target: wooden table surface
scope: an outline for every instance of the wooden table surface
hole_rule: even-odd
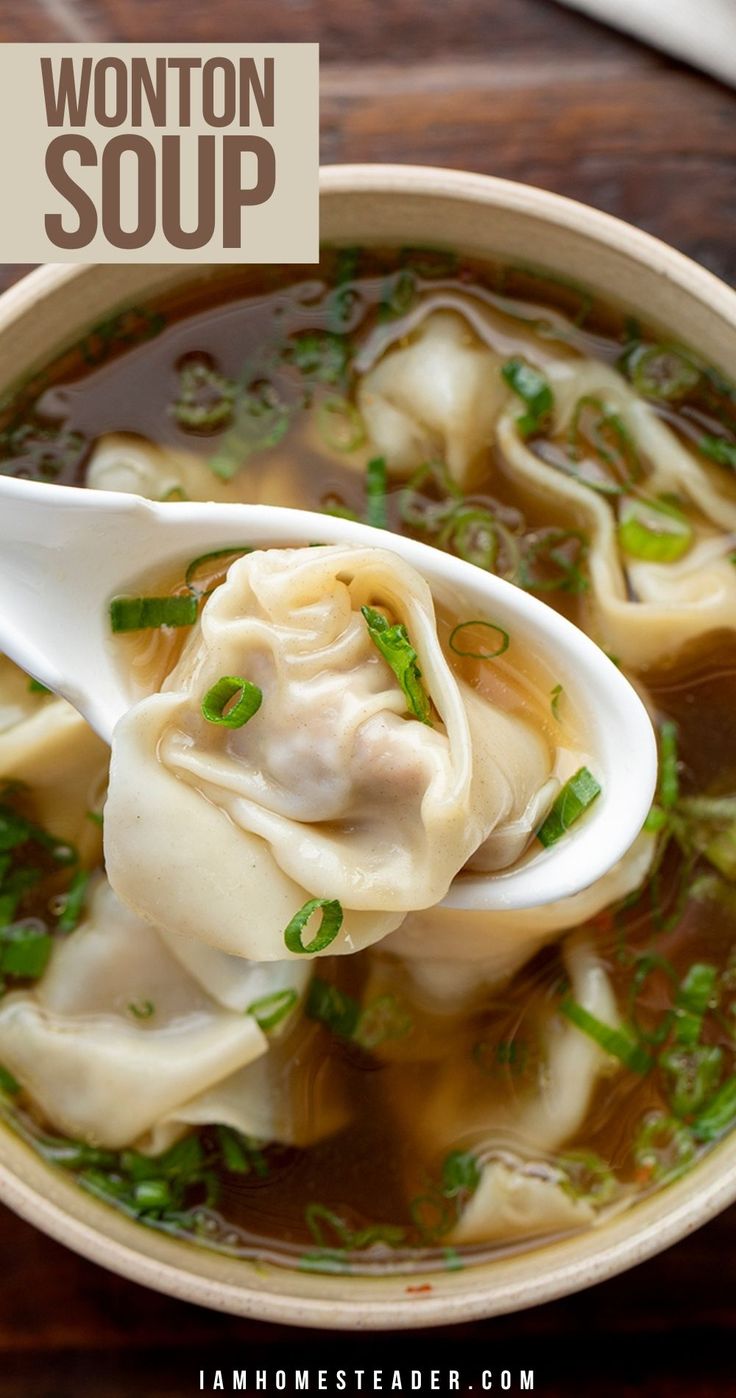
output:
[[[524,180],[589,202],[664,238],[731,282],[736,282],[736,93],[548,0],[278,0],[0,0],[0,37],[4,40],[160,40],[319,41],[321,45],[323,161],[412,161],[462,167]],[[354,1367],[412,1363],[536,1369],[535,1391],[549,1398],[594,1394],[599,1398],[713,1398],[736,1393],[732,1338],[736,1324],[736,1209],[661,1256],[593,1290],[513,1317],[425,1334],[371,1337],[324,1336],[225,1317],[158,1296],[91,1266],[4,1211],[0,1247],[0,1398],[139,1398],[196,1393],[199,1368],[338,1362]],[[27,269],[3,267],[0,282],[7,285]]]

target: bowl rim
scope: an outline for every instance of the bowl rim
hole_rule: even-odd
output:
[[[135,1245],[142,1225],[115,1213],[117,1237],[109,1236],[111,1209],[85,1195],[85,1220],[47,1196],[20,1171],[0,1160],[0,1199],[20,1216],[81,1255],[121,1275],[176,1298],[236,1314],[282,1324],[337,1330],[372,1330],[416,1328],[472,1321],[534,1306],[593,1285],[655,1255],[699,1227],[736,1200],[736,1132],[711,1151],[692,1172],[600,1226],[531,1248],[512,1257],[471,1265],[452,1277],[452,1288],[415,1296],[388,1291],[383,1279],[376,1279],[375,1296],[361,1283],[358,1296],[350,1297],[352,1278],[341,1277],[341,1297],[289,1293],[290,1268],[278,1269],[284,1285],[278,1292],[251,1286],[247,1275],[233,1283],[186,1266],[199,1252],[188,1243],[175,1243],[167,1259],[146,1254]],[[321,193],[330,197],[398,193],[506,210],[575,233],[632,259],[647,275],[663,278],[703,304],[733,332],[736,327],[736,292],[705,269],[659,239],[611,215],[558,194],[494,176],[432,166],[375,163],[326,166],[320,172]],[[88,264],[47,264],[33,270],[0,296],[0,333],[48,295],[91,270]],[[535,1275],[513,1279],[515,1259],[540,1259]],[[401,1283],[418,1279],[411,1276],[390,1279]],[[55,1167],[43,1165],[40,1173],[48,1175]]]

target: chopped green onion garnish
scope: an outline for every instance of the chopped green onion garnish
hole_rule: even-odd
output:
[[[450,549],[461,558],[487,571],[494,571],[498,552],[498,534],[495,520],[490,510],[482,507],[462,504],[456,507],[443,526],[438,541],[441,547]]]
[[[513,358],[504,364],[501,371],[504,379],[525,404],[527,411],[517,419],[517,427],[521,436],[525,438],[542,430],[551,414],[554,404],[554,397],[550,386],[540,372],[519,358]]]
[[[589,586],[589,581],[582,570],[586,562],[589,546],[588,537],[581,531],[550,528],[524,543],[524,551],[518,566],[518,575],[515,581],[526,590],[538,592],[558,591],[579,594],[585,592]]]
[[[287,351],[287,357],[304,376],[322,382],[332,384],[340,383],[346,376],[350,353],[350,344],[345,336],[327,331],[305,331],[293,337]]]
[[[193,625],[197,617],[197,598],[191,595],[181,596],[153,597],[117,597],[112,600],[109,607],[111,630],[115,633],[166,626],[177,627]]]
[[[673,1111],[677,1117],[689,1117],[702,1109],[717,1089],[722,1073],[724,1055],[723,1049],[717,1046],[695,1045],[691,1047],[673,1047],[662,1053],[659,1062],[668,1080],[668,1096]]]
[[[353,1036],[356,1042],[366,1049],[371,1050],[385,1042],[401,1039],[411,1032],[413,1026],[411,1018],[394,995],[385,994],[368,1003],[361,1012],[359,1020]]]
[[[273,384],[266,379],[255,379],[246,390],[241,391],[235,403],[233,425],[221,440],[220,448],[207,462],[210,469],[222,480],[231,480],[254,453],[275,446],[287,432],[290,424],[290,408],[280,397]]]
[[[16,1096],[21,1090],[21,1085],[8,1070],[0,1065],[0,1092],[10,1096]]]
[[[666,563],[677,561],[690,549],[694,538],[694,530],[681,509],[667,501],[638,499],[634,497],[627,497],[622,502],[617,532],[619,544],[623,551],[632,557],[649,561]]]
[[[645,1172],[649,1180],[660,1183],[674,1179],[683,1173],[693,1161],[696,1153],[696,1145],[691,1130],[678,1120],[661,1112],[654,1112],[646,1118],[636,1138],[633,1152],[636,1165]]]
[[[28,692],[43,695],[48,695],[52,693],[50,689],[34,678],[29,678],[28,685]]]
[[[129,1002],[127,1007],[129,1012],[137,1019],[145,1020],[152,1017],[155,1012],[155,1006],[152,1001],[147,999],[139,1002]]]
[[[364,424],[357,407],[345,398],[334,396],[323,400],[318,406],[316,418],[318,430],[327,446],[342,452],[352,452],[364,443],[366,436]]]
[[[224,676],[207,691],[201,703],[201,712],[207,722],[231,729],[238,729],[250,720],[260,708],[263,696],[260,688],[243,677]]]
[[[696,1118],[693,1124],[693,1132],[699,1141],[707,1142],[715,1140],[731,1127],[736,1119],[736,1075],[726,1081],[711,1101]]]
[[[266,1178],[269,1173],[268,1163],[260,1147],[261,1142],[251,1137],[244,1135],[233,1128],[223,1125],[217,1125],[217,1136],[223,1162],[230,1173],[247,1174],[252,1171],[260,1178]]]
[[[252,1016],[264,1032],[274,1028],[285,1019],[298,1002],[298,992],[292,988],[285,988],[254,1001],[248,1007],[246,1012]]]
[[[339,901],[320,898],[315,898],[310,900],[296,913],[287,926],[284,932],[285,945],[290,952],[298,954],[315,954],[322,951],[333,942],[338,934],[343,922],[343,910]],[[302,932],[312,916],[317,910],[321,910],[322,915],[319,929],[311,941],[305,945],[302,940]]]
[[[173,1203],[171,1191],[166,1181],[152,1179],[138,1182],[133,1188],[133,1201],[142,1213],[165,1210],[171,1207]]]
[[[411,713],[423,723],[432,726],[430,701],[421,682],[422,673],[417,662],[417,653],[411,643],[405,627],[402,623],[390,624],[382,614],[368,606],[363,606],[361,610],[367,624],[370,637],[394,673],[407,700]]]
[[[386,528],[388,523],[387,512],[387,471],[386,462],[383,457],[370,459],[367,465],[365,487],[366,499],[365,522],[373,527]]]
[[[700,437],[697,442],[698,449],[708,458],[716,463],[736,470],[736,442],[720,436],[706,434]]]
[[[677,1025],[676,1039],[678,1044],[688,1046],[695,1046],[700,1039],[704,1016],[714,996],[718,972],[714,965],[707,963],[695,963],[690,967],[679,988],[675,1000],[675,1017]]]
[[[188,564],[185,574],[185,583],[192,593],[198,596],[209,596],[214,589],[203,592],[196,586],[197,574],[206,564],[228,557],[238,557],[246,555],[252,552],[252,547],[245,545],[233,545],[233,546],[212,551],[197,557]]]
[[[48,963],[53,944],[51,936],[40,921],[29,919],[0,928],[0,972],[19,978],[37,979],[42,975]]]
[[[84,906],[88,886],[91,875],[88,870],[79,870],[73,877],[67,892],[64,896],[63,907],[57,923],[57,931],[67,934],[73,931],[78,925]]]
[[[450,635],[448,643],[451,650],[459,656],[481,660],[493,660],[506,652],[510,644],[510,636],[505,630],[495,623],[477,619],[457,624]],[[456,637],[470,628],[481,628],[492,631],[499,638],[496,647],[488,650],[479,648],[483,643],[483,638],[474,639],[472,633],[465,637],[465,641],[476,649],[463,648],[457,644]]]
[[[587,1201],[599,1207],[609,1202],[617,1192],[617,1181],[613,1172],[603,1159],[594,1152],[587,1150],[573,1150],[558,1157],[558,1162],[568,1178],[561,1186],[573,1198]]]
[[[416,297],[416,283],[414,275],[407,267],[393,274],[386,281],[378,310],[379,320],[388,320],[397,318],[407,313],[411,307]]]
[[[668,810],[676,804],[679,796],[679,780],[678,733],[677,726],[672,720],[665,720],[660,727],[660,756],[659,799],[661,806]]]
[[[652,1058],[631,1035],[622,1028],[613,1028],[599,1020],[580,1004],[568,997],[561,1003],[561,1013],[579,1029],[595,1041],[604,1051],[617,1059],[631,1070],[641,1074],[647,1073],[653,1065]]]
[[[459,1195],[471,1195],[476,1191],[481,1179],[481,1169],[475,1156],[467,1151],[453,1151],[445,1159],[442,1166],[441,1179],[441,1187],[443,1195],[447,1198],[453,1198]]]
[[[89,810],[85,812],[86,818],[96,824],[99,828],[103,828],[104,820],[103,813],[100,811],[95,811]]]
[[[420,466],[409,479],[399,498],[399,510],[402,520],[412,528],[434,532],[463,499],[461,490],[449,473],[446,466],[440,462],[430,462]]]
[[[564,694],[564,690],[562,684],[556,684],[550,692],[550,706],[553,717],[560,722],[559,707],[560,703]]]
[[[336,986],[315,976],[310,984],[306,1001],[305,1010],[307,1017],[323,1024],[340,1037],[347,1039],[352,1038],[360,1017],[360,1009],[358,1003],[349,995]]]
[[[701,376],[699,368],[684,352],[674,346],[656,345],[648,347],[638,346],[625,357],[625,367],[633,385],[643,396],[662,401],[676,401],[684,397],[697,386]]]
[[[601,786],[586,767],[582,767],[563,785],[543,823],[535,834],[544,847],[549,847],[562,837],[601,793]]]
[[[569,457],[558,463],[560,468],[590,488],[607,495],[617,495],[634,485],[642,475],[642,464],[632,437],[622,418],[599,397],[588,395],[581,398],[576,406],[568,435]]]
[[[237,384],[224,376],[204,357],[187,357],[179,367],[179,395],[171,410],[179,426],[185,431],[205,434],[219,431],[229,424],[233,410],[233,402],[237,394]]]

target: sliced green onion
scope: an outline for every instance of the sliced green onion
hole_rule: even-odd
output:
[[[28,692],[43,695],[48,695],[52,693],[50,689],[34,678],[29,678],[28,685]]]
[[[707,963],[695,963],[690,967],[677,992],[675,1003],[675,1016],[677,1024],[676,1038],[679,1045],[692,1046],[697,1044],[701,1035],[704,1016],[714,996],[718,973],[714,965]]]
[[[360,1007],[352,997],[338,987],[315,976],[310,983],[305,1006],[305,1012],[307,1017],[323,1024],[339,1037],[347,1039],[352,1038],[360,1017]]]
[[[172,1207],[173,1201],[170,1188],[165,1180],[146,1180],[134,1185],[133,1196],[135,1206],[143,1213],[161,1211]]]
[[[120,596],[112,600],[109,607],[110,622],[113,633],[155,628],[164,626],[179,627],[193,625],[197,618],[197,598],[189,595],[180,596],[146,597]]]
[[[305,377],[329,384],[336,384],[342,382],[346,376],[350,354],[350,344],[344,335],[328,331],[305,331],[293,337],[287,351],[287,357]]]
[[[217,1126],[217,1137],[223,1162],[228,1172],[243,1175],[253,1172],[261,1178],[266,1178],[269,1173],[268,1163],[260,1147],[260,1142],[237,1131],[231,1127],[222,1124]]]
[[[461,558],[487,571],[494,571],[498,552],[498,533],[495,519],[489,509],[471,505],[460,505],[455,508],[439,534],[438,541],[440,547],[450,549]]]
[[[525,404],[527,411],[518,418],[516,424],[521,437],[526,438],[541,431],[549,418],[554,406],[554,395],[548,383],[540,372],[519,358],[513,358],[502,366],[501,372],[504,379]]]
[[[243,677],[224,676],[207,691],[201,703],[201,712],[207,722],[231,729],[237,729],[245,725],[255,714],[261,706],[263,696],[260,688]],[[236,701],[229,707],[232,700]]]
[[[187,566],[184,580],[187,587],[198,597],[202,596],[207,597],[216,589],[213,588],[202,593],[196,584],[197,574],[206,564],[228,557],[238,557],[246,555],[253,551],[251,546],[243,545],[233,545],[233,546],[212,551],[194,558]]]
[[[714,462],[736,470],[736,442],[720,436],[707,434],[700,437],[697,442],[697,446],[701,453]]]
[[[562,685],[558,683],[554,686],[550,692],[550,706],[553,717],[559,722],[560,721],[559,706],[564,694],[564,690]]]
[[[355,450],[365,442],[366,436],[363,420],[356,406],[344,398],[335,396],[323,400],[318,406],[316,417],[318,430],[327,446],[338,451],[349,453]]]
[[[546,848],[557,842],[583,814],[586,810],[600,794],[602,789],[599,783],[586,767],[582,767],[563,785],[544,821],[536,833],[539,840]]]
[[[558,591],[579,595],[589,589],[589,581],[582,570],[586,563],[589,546],[588,536],[581,531],[550,528],[524,543],[524,551],[519,563],[517,581],[525,590],[539,592]]]
[[[642,473],[642,464],[632,437],[621,417],[595,395],[585,395],[576,405],[568,436],[569,457],[566,463],[561,463],[561,468],[587,486],[607,495],[619,495],[638,481]],[[590,450],[593,454],[593,460],[587,454]],[[601,463],[607,470],[601,470]]]
[[[281,398],[273,384],[266,379],[253,381],[248,388],[240,393],[235,405],[233,425],[221,440],[220,449],[206,462],[213,473],[223,480],[231,480],[254,453],[273,447],[284,437],[290,426],[290,408]]]
[[[48,963],[53,944],[52,938],[42,923],[34,918],[10,924],[0,928],[0,972],[19,978],[38,979],[44,972]]]
[[[353,1035],[355,1041],[367,1050],[371,1050],[386,1042],[403,1038],[411,1032],[413,1025],[410,1015],[404,1010],[396,997],[390,993],[375,998],[362,1010]]]
[[[479,1040],[472,1046],[472,1058],[479,1070],[487,1076],[498,1076],[500,1069],[509,1070],[512,1075],[521,1075],[526,1072],[530,1057],[529,1045],[525,1040],[512,1039],[493,1042]]]
[[[660,726],[660,754],[659,801],[664,810],[669,810],[677,803],[679,795],[679,776],[678,731],[677,726],[672,720],[666,720]]]
[[[458,1271],[464,1269],[464,1264],[459,1254],[455,1248],[448,1246],[441,1249],[447,1271]]]
[[[389,277],[385,283],[378,311],[379,319],[384,320],[395,319],[407,313],[413,304],[417,293],[416,282],[414,275],[408,268],[404,268]]]
[[[668,1080],[668,1097],[673,1111],[677,1117],[690,1117],[703,1108],[717,1089],[722,1073],[724,1056],[723,1049],[717,1046],[696,1045],[692,1047],[673,1047],[660,1054],[659,1063]]]
[[[422,673],[419,667],[417,653],[410,641],[406,628],[402,623],[390,624],[384,616],[373,608],[364,605],[361,610],[366,621],[371,639],[394,673],[407,700],[409,708],[414,717],[432,727],[430,700],[421,682]]]
[[[561,1187],[574,1198],[587,1201],[597,1207],[601,1207],[611,1201],[618,1189],[618,1182],[613,1172],[603,1159],[594,1152],[586,1150],[569,1151],[558,1157],[558,1162],[567,1177]]]
[[[63,907],[57,923],[57,931],[64,934],[70,933],[77,927],[84,907],[87,890],[91,875],[88,870],[79,870],[73,877],[68,890],[63,899]]]
[[[561,1013],[575,1026],[595,1041],[604,1051],[617,1059],[629,1069],[640,1074],[646,1074],[653,1065],[653,1059],[634,1038],[632,1034],[623,1028],[613,1028],[599,1020],[580,1004],[569,997],[562,1002]]]
[[[298,954],[315,954],[321,952],[335,940],[343,923],[343,910],[339,901],[320,898],[314,898],[305,903],[290,921],[284,932],[285,945],[290,952]],[[302,932],[316,910],[321,910],[322,915],[319,929],[311,941],[305,945],[302,940]]]
[[[510,643],[510,636],[505,630],[495,623],[478,619],[474,619],[456,625],[450,635],[448,642],[450,649],[459,656],[481,660],[492,660],[497,658],[508,650]],[[494,650],[465,649],[458,646],[455,639],[461,632],[474,627],[487,629],[495,633],[499,638],[498,644]],[[476,644],[471,635],[466,638],[470,645]],[[477,644],[481,645],[483,640],[479,640]]]
[[[707,1142],[715,1140],[733,1125],[736,1120],[736,1075],[726,1081],[711,1101],[696,1118],[692,1130],[699,1141]]]
[[[185,431],[203,434],[213,433],[223,429],[231,420],[237,389],[236,383],[222,375],[203,357],[185,359],[179,369],[179,395],[171,410],[179,426]]]
[[[153,1016],[155,1012],[155,1004],[150,1000],[147,999],[139,1002],[129,1002],[127,1006],[128,1011],[136,1018],[140,1020],[145,1020]]]
[[[0,1065],[0,1092],[10,1096],[15,1096],[19,1094],[21,1090],[21,1085],[8,1070]]]
[[[646,1172],[648,1179],[661,1183],[672,1180],[685,1172],[694,1159],[696,1152],[696,1145],[691,1130],[680,1121],[662,1112],[655,1112],[648,1115],[637,1135],[633,1152],[635,1163],[639,1169]]]
[[[402,520],[412,528],[423,531],[434,532],[463,499],[462,492],[443,463],[434,461],[420,466],[408,480],[399,497],[399,512]]]
[[[410,1213],[416,1227],[426,1242],[434,1242],[448,1232],[455,1221],[453,1208],[451,1202],[440,1194],[428,1194],[413,1199],[410,1204]]]
[[[443,1161],[441,1173],[441,1193],[447,1198],[454,1198],[460,1195],[472,1195],[477,1189],[481,1180],[481,1169],[475,1156],[467,1151],[453,1151]]]
[[[370,460],[367,464],[365,486],[366,500],[365,523],[377,528],[386,528],[388,523],[387,514],[387,472],[386,461],[382,456]]]
[[[271,1030],[285,1019],[298,1002],[298,992],[292,988],[286,988],[279,991],[274,992],[251,1003],[248,1007],[246,1012],[252,1016],[264,1032]]]
[[[626,497],[622,502],[617,534],[620,547],[630,556],[642,560],[666,563],[678,561],[690,549],[694,538],[694,530],[683,511],[668,501]]]
[[[343,1250],[339,1249],[319,1249],[302,1254],[299,1260],[299,1270],[304,1272],[331,1275],[350,1275],[352,1270]]]
[[[645,397],[670,402],[682,399],[696,387],[701,377],[700,370],[684,351],[670,345],[655,345],[648,347],[638,347],[626,357],[626,369],[635,389]]]

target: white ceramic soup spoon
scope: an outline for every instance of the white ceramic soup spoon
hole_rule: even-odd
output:
[[[427,581],[436,597],[449,599],[456,613],[458,598],[471,617],[489,619],[545,663],[586,719],[590,764],[602,788],[600,796],[561,839],[504,873],[462,876],[455,881],[444,903],[462,909],[506,909],[531,907],[570,896],[597,880],[624,854],[640,830],[652,800],[656,778],[656,743],[649,718],[636,692],[601,650],[582,632],[535,597],[478,567],[414,540],[342,518],[285,508],[231,503],[155,503],[132,495],[55,486],[0,476],[0,585],[2,589],[0,649],[33,677],[70,702],[108,743],[117,721],[137,697],[111,639],[109,603],[117,595],[144,593],[154,571],[232,544],[299,546],[312,541],[388,548],[412,565]]]

